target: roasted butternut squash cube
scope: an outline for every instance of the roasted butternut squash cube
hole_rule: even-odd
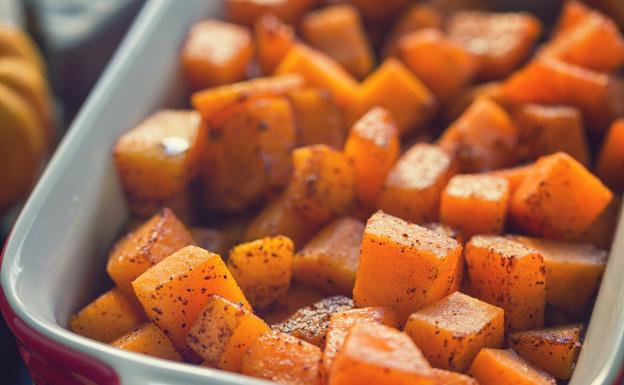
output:
[[[477,71],[479,63],[477,57],[461,46],[447,38],[439,29],[424,29],[404,36],[399,42],[399,56],[406,65],[432,92],[440,102],[447,102],[457,95],[470,83]]]
[[[443,16],[433,6],[423,3],[418,3],[412,5],[406,10],[400,16],[393,26],[391,31],[386,38],[382,52],[384,58],[395,55],[398,49],[398,43],[401,38],[413,32],[423,29],[442,29],[443,23]]]
[[[591,9],[581,2],[576,0],[568,0],[563,4],[555,30],[553,31],[553,35],[557,36],[570,29],[582,22],[585,18],[591,14]]]
[[[190,182],[197,174],[205,148],[205,131],[198,113],[193,111],[183,111],[165,110],[156,113],[144,120],[137,126],[120,137],[114,146],[113,155],[118,173],[132,212],[140,216],[150,216],[161,207],[185,191]]]
[[[233,24],[216,20],[204,20],[192,26],[182,50],[182,64],[187,82],[191,89],[197,90],[239,81],[245,78],[247,68],[253,56],[253,45],[251,33],[247,28]]]
[[[491,175],[471,174],[469,175],[457,175],[451,178],[448,184],[442,193],[440,208],[440,221],[456,228],[467,237],[479,234],[499,234],[503,231],[506,221],[510,196],[509,182],[504,178]]]
[[[69,328],[74,332],[80,335],[102,342],[108,343],[130,331],[139,325],[146,318],[141,310],[137,308],[130,298],[121,289],[115,288],[105,293],[73,315],[69,322]]]
[[[344,147],[344,153],[354,166],[355,174],[356,200],[366,207],[374,207],[387,175],[394,165],[399,155],[400,147],[399,131],[391,113],[386,109],[379,107],[374,107],[358,120],[351,128]]]
[[[585,165],[589,165],[589,150],[583,121],[580,112],[575,108],[563,106],[552,106],[532,104],[527,104],[522,106],[515,112],[514,117],[519,130],[519,160],[534,160],[540,156],[547,155],[560,151],[567,153]]]
[[[546,294],[545,283],[546,277],[545,266],[542,255],[536,251],[514,240],[498,236],[473,236],[466,246],[465,254],[472,291],[474,296],[486,302],[502,308],[505,312],[505,331],[511,332],[539,328],[544,326],[544,313]]]
[[[432,371],[434,380],[436,384],[453,385],[479,385],[477,381],[473,378],[469,376],[455,372],[441,369],[433,368]]]
[[[355,79],[333,59],[319,51],[303,44],[296,44],[291,48],[275,70],[275,74],[279,75],[290,74],[298,74],[304,78],[307,85],[327,89],[331,91],[339,107],[343,108],[352,103],[356,91],[357,83]]]
[[[507,76],[523,62],[529,55],[535,43],[541,34],[542,27],[540,21],[533,15],[526,13],[498,13],[475,11],[459,11],[452,15],[447,24],[447,28],[450,38],[478,57],[480,61],[478,73],[481,79],[498,79]]]
[[[432,369],[420,350],[410,339],[407,335],[390,327],[373,323],[361,323],[352,326],[342,347],[334,359],[329,378],[329,385],[393,384],[400,385],[425,385],[434,384]]]
[[[507,180],[509,187],[510,196],[512,196],[515,191],[527,176],[532,172],[534,165],[532,164],[526,164],[528,165],[519,166],[506,169],[501,169],[489,172],[486,174],[491,176],[501,177]]]
[[[360,221],[353,218],[346,217],[335,220],[322,229],[294,256],[294,275],[297,280],[330,294],[339,294],[350,295],[354,286],[356,273],[358,269],[360,249],[365,225]]]
[[[462,289],[462,285],[467,285],[467,279],[463,279],[466,275],[466,268],[465,259],[462,252],[462,254],[458,260],[454,275],[449,282],[449,287],[446,294],[451,294]],[[423,226],[431,230],[442,234],[456,240],[459,244],[463,246],[466,240],[463,234],[453,227],[440,223],[434,223],[427,223]]]
[[[401,134],[420,129],[424,124],[428,122],[435,112],[437,107],[437,102],[434,96],[420,80],[413,74],[398,60],[394,58],[388,58],[380,66],[363,81],[357,89],[357,94],[347,113],[350,122],[354,122],[375,106],[384,107],[392,113]]]
[[[329,90],[320,88],[305,88],[296,90],[288,94],[293,110],[297,129],[297,144],[300,146],[305,146],[317,144],[325,144],[334,148],[338,149],[342,148],[346,134],[342,116],[332,94]]]
[[[456,292],[428,306],[417,311],[410,316],[405,327],[405,331],[422,351],[424,355],[432,365],[439,368],[461,372],[466,371],[482,347],[499,348],[503,346],[504,336],[504,310],[459,292]]]
[[[318,385],[320,364],[322,353],[320,348],[290,335],[275,331],[270,331],[260,336],[244,355],[241,372],[246,375],[275,382],[286,385]]]
[[[353,202],[355,190],[355,177],[353,167],[346,158],[344,154],[326,145],[321,144],[297,148],[292,154],[293,171],[286,193],[293,203],[294,207],[313,223],[324,223],[334,215],[344,213]]]
[[[233,22],[249,26],[253,25],[256,21],[267,14],[271,14],[276,16],[288,24],[294,24],[300,17],[305,12],[316,4],[319,0],[227,0],[226,8],[228,19],[233,21]]]
[[[586,309],[593,295],[597,290],[607,262],[607,252],[596,248],[592,245],[572,242],[564,242],[521,236],[511,238],[537,251],[543,256],[546,269],[546,299],[548,303],[554,305],[563,310],[569,315],[576,317],[581,316]]]
[[[455,240],[442,234],[417,225],[409,223],[383,212],[379,211],[368,220],[364,233],[360,256],[360,263],[353,292],[354,303],[357,307],[378,306],[387,306],[396,311],[402,322],[413,312],[444,297],[452,283],[462,251],[462,246]]]
[[[326,333],[328,328],[331,315],[340,312],[353,309],[353,301],[347,297],[338,295],[325,298],[309,306],[299,309],[287,319],[271,326],[275,330],[289,334],[315,345],[321,347],[325,346]]]
[[[134,290],[145,311],[150,319],[166,333],[183,355],[188,351],[186,336],[192,325],[206,304],[210,294],[218,294],[233,302],[242,304],[243,308],[250,309],[250,305],[220,256],[194,246],[187,246],[171,255],[152,267],[132,282]]]
[[[268,14],[261,17],[255,24],[254,32],[255,38],[256,57],[263,74],[267,75],[271,74],[290,49],[295,43],[295,33],[291,26],[284,23],[278,18],[272,14]]]
[[[556,381],[551,375],[533,366],[518,355],[517,353],[510,349],[506,350],[492,349],[482,349],[475,359],[468,373],[477,380],[480,385],[496,385],[503,384],[526,385],[555,385]]]
[[[116,285],[129,295],[135,295],[130,283],[149,268],[185,246],[195,245],[195,241],[186,226],[180,221],[170,209],[164,208],[134,231],[128,234],[116,243],[109,256],[107,267],[107,272]]]
[[[573,239],[583,233],[609,204],[613,195],[604,185],[581,164],[565,153],[558,152],[554,154],[542,157],[535,163],[535,167],[531,173],[516,190],[512,198],[510,209],[511,218],[518,228],[532,235],[558,239]]]
[[[509,115],[503,108],[488,98],[480,98],[475,101],[464,111],[460,117],[447,128],[438,141],[439,145],[445,150],[455,156],[459,161],[461,171],[467,173],[485,171],[512,166],[517,162],[513,155],[518,142],[518,129]]]
[[[222,231],[216,229],[195,227],[190,229],[190,231],[198,246],[204,249],[220,255],[226,255],[230,246],[230,240],[228,234]]]
[[[572,374],[576,360],[582,347],[581,340],[582,325],[576,324],[532,331],[519,332],[511,334],[509,338],[510,346],[526,360],[557,378],[562,379],[569,379]]]
[[[624,163],[624,151],[621,150],[624,143],[624,119],[619,119],[613,122],[601,147],[596,166],[596,174],[601,178],[603,182],[617,191],[623,191],[624,189]]]
[[[418,143],[413,146],[402,155],[387,176],[378,200],[378,208],[389,214],[397,216],[405,220],[415,223],[422,224],[437,220],[440,207],[440,198],[443,190],[449,180],[458,170],[457,162],[447,153],[437,146],[425,143]]]
[[[122,349],[159,358],[176,361],[182,361],[182,358],[175,348],[172,343],[162,330],[152,323],[144,323],[133,330],[110,343],[113,346]]]
[[[274,236],[260,239],[238,245],[231,250],[227,264],[234,277],[254,309],[263,309],[286,294],[289,288],[293,269],[293,261],[294,245],[291,239],[284,236]]]
[[[351,4],[335,4],[306,14],[301,21],[301,29],[303,38],[312,46],[331,57],[356,78],[363,78],[372,70],[374,63],[373,53],[357,9]]]
[[[262,334],[270,330],[264,321],[245,308],[240,304],[234,303],[218,295],[210,295],[203,309],[191,327],[186,338],[188,346],[203,359],[205,365],[235,372],[239,372],[241,368],[243,355]]]

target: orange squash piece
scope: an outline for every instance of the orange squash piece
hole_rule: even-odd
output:
[[[289,288],[293,269],[294,244],[290,239],[284,236],[268,237],[237,245],[230,251],[227,265],[248,300],[254,309],[263,309],[286,294]]]
[[[320,385],[319,378],[319,372],[322,353],[318,347],[287,334],[275,331],[271,331],[260,336],[244,355],[241,372],[246,375],[275,382],[286,385]]]
[[[243,355],[262,334],[270,330],[264,321],[242,306],[217,295],[210,295],[203,309],[191,327],[186,338],[189,347],[204,360],[204,365],[230,371],[237,372],[241,370]]]
[[[490,82],[482,83],[468,87],[462,92],[450,100],[445,107],[445,118],[449,121],[455,121],[469,106],[473,104],[475,100],[482,98],[488,98],[500,106],[507,111],[511,112],[515,106],[503,97],[503,83],[500,81],[492,81]]]
[[[409,317],[404,330],[414,341],[432,365],[439,368],[462,372],[466,371],[482,347],[499,348],[503,346],[504,336],[504,311],[500,308],[481,301],[460,292],[456,292],[430,305],[415,312]]]
[[[378,106],[369,111],[354,124],[349,132],[344,148],[344,153],[353,165],[355,172],[355,178],[356,198],[358,202],[366,207],[374,207],[387,176],[399,156],[400,146],[399,132],[391,113],[385,109]]]
[[[506,350],[492,349],[482,349],[474,361],[468,373],[475,378],[480,385],[498,385],[503,384],[526,385],[555,385],[556,381],[551,375],[536,368],[520,357],[517,353],[510,349]]]
[[[478,57],[480,61],[478,73],[481,79],[498,79],[507,76],[523,62],[529,55],[533,46],[539,37],[542,29],[540,21],[533,15],[526,13],[497,13],[474,11],[459,11],[452,15],[447,24],[447,28],[450,38]]]
[[[103,294],[71,317],[69,324],[69,328],[74,332],[80,335],[102,342],[108,343],[130,331],[139,325],[145,318],[140,309],[137,309],[132,301],[124,292],[117,288],[115,288]]]
[[[144,323],[128,333],[112,342],[111,345],[118,348],[155,357],[175,361],[182,361],[182,358],[175,348],[172,343],[162,330],[152,323]]]
[[[361,247],[360,263],[353,292],[354,303],[359,307],[374,306],[387,306],[396,311],[400,320],[404,320],[417,309],[434,302],[445,296],[453,282],[462,252],[462,247],[456,240],[439,233],[414,224],[409,223],[380,211],[374,214],[367,222]]]
[[[421,3],[411,5],[408,9],[403,12],[395,23],[385,41],[382,53],[384,58],[395,55],[398,48],[398,43],[401,38],[413,32],[423,29],[442,29],[443,23],[443,17],[435,8],[428,4]]]
[[[436,29],[425,29],[405,35],[399,42],[399,56],[410,70],[430,89],[440,102],[447,102],[460,93],[471,81],[476,73],[479,63],[477,57],[453,41],[449,39],[440,31]]]
[[[337,104],[342,108],[352,103],[357,85],[356,80],[334,60],[325,54],[319,51],[302,44],[296,44],[291,48],[275,70],[275,75],[294,74],[298,74],[304,78],[307,85],[315,87],[324,88],[330,90],[334,96]]]
[[[118,139],[113,149],[113,154],[117,170],[132,212],[137,216],[151,216],[164,205],[169,203],[185,191],[190,182],[197,174],[205,148],[206,133],[199,114],[194,111],[163,110],[152,115]]]
[[[553,35],[556,36],[560,35],[576,26],[591,14],[591,10],[586,5],[579,1],[575,0],[568,0],[563,4],[555,30],[553,31]]]
[[[506,331],[510,332],[538,328],[544,326],[544,313],[546,294],[546,270],[543,258],[537,251],[533,250],[514,240],[498,236],[473,236],[466,246],[465,254],[471,285],[471,290],[476,297],[486,302],[503,308],[505,312]]]
[[[411,385],[431,385],[435,384],[431,367],[417,346],[412,342],[408,336],[390,327],[373,323],[361,323],[353,326],[348,333],[344,343],[334,360],[329,377],[328,385],[352,385],[375,384]]]
[[[608,205],[614,195],[602,183],[578,162],[567,154],[559,152],[539,158],[532,172],[517,189],[512,197],[510,209],[511,218],[518,228],[532,235],[542,236],[557,239],[574,239],[582,234]]]
[[[624,191],[624,151],[622,151],[624,144],[624,119],[619,119],[612,123],[612,124],[602,145],[596,164],[596,174],[601,178],[603,182],[617,191]]]
[[[622,204],[622,199],[615,195],[611,202],[603,211],[592,223],[584,233],[576,240],[589,243],[594,245],[597,247],[608,250],[611,248],[620,216]]]
[[[350,295],[354,286],[356,273],[358,269],[360,249],[365,225],[357,219],[345,217],[335,220],[322,229],[294,256],[294,275],[297,280],[330,294],[339,294]]]
[[[492,175],[472,174],[470,175],[457,175],[451,178],[446,187],[442,193],[440,207],[440,221],[456,228],[467,237],[477,234],[499,234],[503,231],[506,221],[510,196],[509,182],[504,178]]]
[[[183,355],[187,350],[186,335],[206,304],[210,294],[218,294],[233,302],[242,304],[246,309],[250,309],[250,305],[220,256],[194,246],[188,246],[171,255],[152,267],[132,282],[134,290],[145,311],[150,319],[165,332]]]
[[[216,229],[195,227],[190,229],[190,231],[198,246],[204,249],[220,255],[226,255],[230,246],[230,240],[228,235],[224,232]]]
[[[534,167],[534,164],[526,164],[528,165],[519,166],[511,168],[505,169],[501,169],[486,173],[491,176],[501,177],[507,180],[509,187],[510,196],[514,195],[513,194],[527,176],[530,175]]]
[[[185,246],[194,245],[195,241],[189,231],[170,209],[164,208],[134,231],[130,233],[116,243],[109,256],[107,267],[107,272],[116,285],[130,295],[134,294],[131,283],[135,279],[149,268]]]
[[[579,324],[575,324],[552,328],[514,333],[509,336],[510,346],[521,356],[528,361],[557,378],[565,380],[570,378],[572,374],[576,360],[580,352],[582,345],[580,340],[583,327]]]
[[[437,220],[440,206],[440,198],[444,187],[452,176],[458,171],[457,162],[443,150],[437,146],[425,143],[417,143],[403,154],[387,176],[378,200],[378,208],[390,214],[411,222],[422,224]]]
[[[216,20],[204,20],[193,25],[182,49],[182,66],[190,89],[197,90],[239,81],[245,78],[247,68],[253,56],[253,43],[250,31],[246,28],[237,25]]]
[[[5,57],[13,57],[25,60],[34,65],[39,71],[44,72],[46,71],[46,65],[42,56],[38,49],[36,44],[24,30],[9,23],[3,23],[2,27],[0,27],[0,56]]]
[[[236,23],[251,26],[259,19],[264,16],[270,14],[274,15],[288,24],[294,24],[300,17],[304,13],[318,3],[318,0],[227,0],[226,9],[228,19]]]
[[[334,148],[338,149],[342,148],[346,134],[342,115],[330,91],[322,88],[304,88],[295,90],[288,94],[293,110],[297,129],[297,144],[300,146],[305,146],[317,144],[325,144]]]
[[[398,60],[394,58],[388,58],[379,67],[364,80],[357,89],[356,97],[348,111],[348,118],[350,122],[354,122],[375,106],[384,107],[392,113],[401,134],[421,128],[433,115],[437,107],[437,103],[435,97],[419,79],[413,74]]]
[[[453,385],[479,385],[477,381],[473,378],[469,376],[455,372],[441,369],[433,368],[432,371],[434,380],[436,384]]]
[[[257,60],[263,74],[267,75],[271,74],[290,49],[295,43],[295,33],[291,26],[284,23],[277,17],[272,14],[268,14],[261,17],[255,24],[254,31],[256,54]]]

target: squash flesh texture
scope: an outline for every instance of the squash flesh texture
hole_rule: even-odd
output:
[[[255,38],[256,55],[258,62],[263,74],[270,75],[290,49],[295,43],[295,35],[292,26],[285,24],[278,18],[271,13],[260,18],[255,24],[254,30]]]
[[[624,152],[620,150],[624,144],[624,119],[619,119],[613,122],[601,147],[596,166],[596,173],[607,185],[612,187],[616,191],[624,191],[624,176],[622,172],[624,168]]]
[[[569,379],[573,371],[575,362],[580,352],[582,345],[580,341],[582,328],[582,325],[568,325],[560,327],[514,333],[510,335],[509,339],[511,347],[526,360],[557,378],[562,379]]]
[[[294,275],[297,280],[307,284],[329,294],[337,294],[350,295],[354,286],[356,273],[358,269],[360,248],[365,225],[359,220],[347,217],[336,220],[324,227],[294,256]]]
[[[376,306],[386,306],[396,311],[402,322],[414,311],[445,296],[453,282],[453,278],[460,265],[458,261],[461,257],[462,248],[458,241],[439,233],[381,212],[377,212],[367,222],[361,248],[360,263],[353,292],[354,303],[359,307]]]
[[[434,384],[432,370],[428,363],[417,346],[410,339],[407,335],[387,326],[371,323],[362,323],[352,326],[342,347],[336,356],[332,366],[328,385],[354,385],[377,384],[412,385],[425,385]]]
[[[297,142],[298,146],[306,146],[316,144],[325,144],[334,148],[341,149],[345,138],[345,130],[342,116],[330,91],[322,88],[304,88],[295,90],[288,94],[288,97],[293,109],[297,130]]]
[[[186,336],[193,323],[204,307],[210,294],[217,294],[233,302],[242,304],[244,308],[251,309],[247,300],[220,256],[194,246],[188,246],[171,255],[146,271],[132,283],[134,290],[148,317],[169,336],[178,350],[184,355],[188,350]]]
[[[532,164],[528,164],[526,165],[503,169],[496,170],[489,172],[485,174],[488,175],[505,178],[509,185],[509,192],[511,197],[513,194],[525,178],[532,172],[534,165]]]
[[[317,3],[317,0],[227,0],[226,8],[228,19],[239,24],[251,26],[259,19],[264,16],[270,14],[274,15],[288,24],[294,24],[303,14]]]
[[[433,368],[433,376],[435,383],[439,384],[450,385],[479,385],[477,381],[473,378],[469,376],[462,374],[456,372]]]
[[[553,35],[556,36],[560,35],[576,26],[588,16],[590,15],[591,11],[586,5],[579,1],[575,0],[565,1],[560,14],[555,30],[553,31]]]
[[[382,57],[385,58],[396,55],[398,48],[398,42],[405,36],[413,32],[423,29],[442,29],[443,24],[442,15],[433,7],[427,4],[413,4],[401,15],[392,28],[391,32],[386,38],[382,52]]]
[[[251,34],[247,28],[230,23],[214,20],[204,20],[192,26],[182,50],[182,66],[190,89],[197,90],[244,80],[247,68],[253,56],[253,44]]]
[[[254,309],[261,310],[285,295],[289,289],[293,268],[294,243],[290,239],[284,236],[276,236],[268,237],[245,243],[236,246],[230,252],[227,265],[248,300]]]
[[[112,342],[111,345],[118,348],[159,358],[176,361],[182,361],[182,358],[169,339],[157,326],[152,323],[145,323],[121,337]]]
[[[418,143],[413,146],[402,155],[388,174],[378,200],[378,208],[388,213],[417,224],[422,224],[438,220],[441,195],[444,187],[452,176],[457,172],[458,166],[454,159],[439,147],[434,145],[423,143]]]
[[[546,293],[545,286],[545,267],[543,258],[538,252],[510,239],[498,236],[474,236],[467,244],[465,253],[472,291],[474,296],[488,303],[498,306],[505,310],[505,330],[509,332],[539,328],[544,326],[544,313]]]
[[[500,234],[503,230],[505,225],[510,197],[508,181],[501,177],[479,174],[457,175],[452,177],[442,193],[440,209],[440,221],[457,229],[468,238],[477,234]]]
[[[519,356],[512,350],[482,349],[474,361],[468,373],[477,380],[480,385],[496,385],[503,384],[526,385],[555,385],[556,381],[552,376],[534,367]]]
[[[374,107],[351,126],[344,148],[344,153],[353,165],[355,172],[355,178],[356,198],[359,203],[368,208],[374,207],[383,186],[386,177],[396,162],[399,156],[400,146],[399,132],[396,124],[389,111],[380,107]]]

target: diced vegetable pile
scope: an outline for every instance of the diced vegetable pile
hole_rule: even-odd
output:
[[[75,314],[68,326],[77,333],[134,352],[231,371],[288,385],[552,384],[571,378],[607,259],[621,204],[618,196],[624,188],[624,87],[618,72],[624,64],[624,37],[612,19],[575,1],[566,2],[556,25],[547,29],[531,14],[440,8],[440,1],[412,4],[408,0],[377,1],[355,0],[324,5],[320,0],[228,0],[229,21],[203,20],[192,27],[180,53],[193,109],[157,111],[119,139],[112,152],[132,217],[127,232],[111,250],[106,271],[116,286]]]

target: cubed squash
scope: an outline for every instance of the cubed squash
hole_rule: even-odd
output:
[[[245,78],[247,68],[253,56],[253,45],[251,33],[247,28],[218,20],[204,20],[193,25],[182,49],[182,66],[190,89],[197,90],[239,81]]]
[[[292,91],[288,96],[293,109],[297,130],[297,145],[304,146],[316,144],[325,144],[334,148],[341,149],[346,136],[345,127],[341,113],[337,105],[331,92],[327,89],[310,87]]]
[[[442,193],[440,207],[440,221],[456,228],[467,237],[479,234],[499,234],[503,231],[506,221],[510,196],[509,182],[504,178],[498,176],[479,174],[469,174],[467,175],[457,175],[452,177]]]
[[[435,367],[459,372],[463,372],[467,370],[481,348],[499,348],[503,346],[504,336],[504,310],[459,292],[456,292],[428,306],[417,311],[410,316],[405,326],[405,331],[414,341],[431,364]]]
[[[259,19],[264,16],[270,14],[274,15],[289,24],[294,24],[301,16],[304,13],[318,3],[318,0],[227,0],[226,5],[226,10],[228,19],[236,23],[251,26]]]
[[[354,286],[356,273],[358,269],[359,261],[360,247],[365,226],[362,222],[353,218],[345,217],[333,221],[322,229],[294,256],[294,275],[297,280],[307,284],[329,294],[337,294],[350,295]]]
[[[118,348],[159,358],[176,361],[182,361],[182,358],[175,348],[172,343],[162,330],[152,323],[144,323],[128,333],[113,341],[111,345]]]
[[[385,181],[378,200],[378,208],[389,214],[393,215],[414,223],[423,224],[437,220],[440,207],[440,198],[443,190],[449,180],[458,170],[457,162],[446,152],[436,145],[424,143],[418,143],[413,146],[401,156],[388,175]]]
[[[291,239],[284,236],[275,236],[260,239],[238,245],[230,251],[227,265],[252,307],[258,310],[268,306],[285,295],[289,288],[293,270],[293,261],[294,245]]]
[[[583,233],[609,204],[613,195],[602,183],[598,178],[593,175],[581,164],[573,158],[565,153],[557,153],[539,158],[530,174],[515,191],[511,201],[510,213],[513,223],[520,229],[532,235],[542,236],[557,239],[573,239]]]
[[[354,122],[375,106],[384,107],[392,113],[401,134],[422,128],[424,124],[428,122],[435,112],[437,107],[437,102],[434,96],[418,78],[397,59],[389,57],[381,65],[364,80],[357,89],[355,99],[350,106],[347,114],[350,122]]]
[[[518,355],[517,353],[510,349],[506,350],[494,349],[482,349],[475,359],[468,373],[477,380],[480,385],[498,385],[503,384],[526,385],[556,385],[556,380],[549,374],[533,366]]]
[[[260,336],[270,330],[264,321],[245,308],[240,304],[234,303],[218,295],[210,295],[203,309],[192,325],[186,337],[187,345],[204,360],[204,364],[213,367],[230,371],[237,372],[241,370],[243,355]]]
[[[568,0],[563,4],[556,27],[553,32],[555,36],[569,30],[580,23],[588,16],[591,14],[591,9],[578,0]]]
[[[622,205],[622,199],[615,195],[610,204],[603,211],[592,223],[589,227],[580,237],[578,241],[586,242],[594,245],[600,248],[608,250],[611,248],[615,235],[617,225],[620,217]]]
[[[395,310],[402,321],[419,308],[434,302],[444,297],[452,284],[463,248],[456,240],[439,233],[379,211],[368,220],[364,233],[360,256],[360,263],[353,292],[354,303],[357,307],[378,306],[386,306]]]
[[[354,385],[377,384],[413,385],[429,385],[435,384],[431,367],[417,346],[403,333],[388,326],[372,323],[360,323],[351,327],[342,347],[334,359],[329,378],[328,385]]]
[[[476,297],[486,302],[503,308],[505,312],[506,332],[519,331],[544,327],[544,312],[546,295],[545,282],[546,278],[545,267],[542,255],[518,242],[511,239],[498,236],[473,236],[466,246],[465,254],[471,286],[471,290]]]
[[[336,61],[325,54],[303,44],[296,44],[291,48],[275,70],[275,74],[279,75],[290,74],[298,74],[304,78],[307,85],[315,87],[324,88],[330,90],[334,96],[337,104],[342,108],[352,103],[357,86],[356,80],[344,69]]]
[[[578,324],[538,330],[512,333],[509,337],[510,346],[521,356],[528,361],[557,378],[565,380],[570,378],[572,374],[576,360],[582,347],[581,340],[582,325]]]
[[[266,75],[270,75],[295,43],[295,35],[292,26],[285,24],[278,18],[272,14],[267,14],[262,17],[255,23],[254,32],[256,55],[262,73]]]
[[[205,148],[206,132],[199,115],[196,111],[166,110],[153,114],[118,139],[113,150],[113,154],[118,174],[131,210],[137,216],[150,216],[177,196],[183,193],[191,181],[197,174]]]
[[[382,52],[384,58],[395,55],[398,49],[398,43],[401,38],[413,32],[423,29],[442,29],[443,23],[443,16],[432,6],[425,3],[418,3],[412,5],[401,14],[388,35],[385,41]]]
[[[170,209],[164,208],[134,231],[128,234],[116,243],[109,256],[107,267],[107,272],[116,285],[129,295],[135,295],[130,283],[150,267],[158,263],[170,255],[182,248],[189,245],[195,245],[195,241],[186,226],[180,221]]]
[[[485,171],[512,166],[516,163],[514,153],[518,140],[518,129],[509,115],[505,110],[489,98],[482,97],[476,100],[447,128],[438,141],[439,145],[445,150],[459,159],[461,171],[467,173]]]
[[[624,151],[622,151],[624,144],[624,119],[619,119],[612,123],[612,124],[602,145],[596,164],[596,174],[601,178],[603,182],[617,191],[624,191]]]
[[[131,283],[135,292],[149,318],[168,335],[183,355],[187,350],[186,335],[206,304],[210,294],[218,294],[233,302],[242,304],[246,309],[250,309],[250,305],[220,256],[194,246],[187,246],[171,255],[149,269]]]
[[[130,331],[139,325],[146,318],[141,310],[137,308],[130,298],[121,289],[115,288],[106,292],[72,316],[69,322],[69,328],[74,332],[80,335],[102,342],[108,343]]]
[[[399,155],[400,147],[399,131],[391,113],[385,109],[378,106],[369,111],[354,124],[349,132],[344,148],[344,153],[353,165],[355,172],[356,201],[366,207],[374,207],[387,175],[395,163]]]
[[[460,231],[453,227],[442,223],[433,222],[425,224],[424,227],[456,240],[459,244],[463,246],[466,240],[464,236]],[[462,284],[465,284],[464,280],[466,267],[465,264],[465,259],[462,252],[457,262],[457,265],[454,276],[450,278],[447,294],[451,294],[461,289]]]
[[[301,308],[285,320],[273,325],[271,329],[292,335],[307,342],[322,348],[325,344],[326,335],[331,315],[340,312],[353,309],[353,301],[347,297],[339,295],[325,298],[311,305]]]
[[[40,52],[37,47],[36,43],[31,39],[28,33],[18,26],[16,26],[11,23],[3,23],[3,25],[0,29],[0,55],[4,57],[9,57],[18,58],[26,61],[35,66],[40,71],[45,72],[46,68],[46,65]]]
[[[241,372],[246,375],[275,382],[286,385],[320,385],[319,378],[319,372],[322,353],[320,348],[290,335],[275,331],[270,331],[260,336],[244,355]]]
[[[477,381],[473,378],[469,376],[459,373],[445,370],[441,369],[433,368],[432,371],[433,373],[434,383],[438,384],[451,385],[479,385]]]
[[[501,169],[490,172],[486,174],[506,179],[509,185],[510,196],[514,195],[513,194],[526,177],[531,174],[534,167],[534,164],[526,164],[528,165],[519,166],[505,169]]]
[[[479,63],[477,57],[463,47],[448,38],[438,29],[424,29],[404,36],[399,42],[399,56],[406,65],[432,92],[440,102],[445,103],[457,95],[470,83],[477,71]]]
[[[286,193],[293,205],[302,215],[313,223],[323,223],[327,221],[334,215],[344,213],[353,202],[355,191],[355,177],[353,167],[342,152],[336,150],[326,145],[321,144],[297,148],[292,153],[293,172]]]
[[[190,231],[198,246],[213,253],[221,255],[226,255],[230,246],[230,240],[228,234],[220,230],[208,228],[195,227],[190,229]]]
[[[539,20],[533,15],[526,13],[496,13],[476,11],[461,11],[453,14],[447,24],[447,28],[450,38],[478,57],[480,61],[478,73],[481,79],[499,79],[508,75],[529,56],[534,44],[540,36],[542,28]]]

